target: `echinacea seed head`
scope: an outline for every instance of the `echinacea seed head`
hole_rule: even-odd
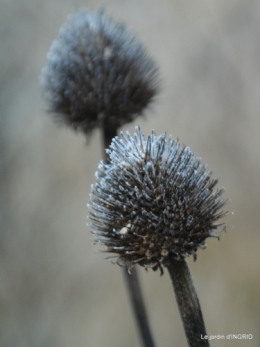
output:
[[[109,163],[100,162],[96,183],[91,188],[89,225],[97,239],[106,247],[106,252],[114,253],[117,258],[117,264],[131,267],[135,264],[156,269],[166,265],[171,256],[179,260],[191,255],[196,259],[196,253],[199,248],[205,248],[205,240],[209,237],[217,237],[225,228],[225,224],[217,221],[228,213],[220,211],[227,201],[222,199],[223,189],[215,189],[218,180],[213,178],[199,158],[195,157],[189,147],[181,146],[177,140],[167,139],[165,134],[157,136],[154,132],[146,139],[138,126],[133,137],[128,133],[121,133],[121,138],[114,138],[108,151]]]
[[[47,56],[47,61],[42,71],[40,79],[44,97],[49,105],[49,110],[57,121],[64,123],[87,134],[97,127],[116,128],[135,119],[148,105],[154,99],[158,89],[158,69],[152,58],[148,56],[145,49],[132,33],[127,30],[123,24],[115,22],[107,16],[103,10],[96,13],[81,11],[69,16],[67,21],[60,30],[58,38],[54,41]]]

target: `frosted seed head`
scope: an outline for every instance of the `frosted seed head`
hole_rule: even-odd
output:
[[[209,237],[217,237],[225,228],[225,224],[218,221],[228,213],[221,211],[226,202],[222,197],[224,189],[216,189],[217,179],[211,177],[199,158],[196,158],[189,148],[181,145],[172,139],[168,140],[165,136],[158,136],[154,133],[146,139],[138,127],[134,136],[122,134],[122,139],[116,138],[111,144],[109,154],[109,163],[102,165],[100,175],[92,189],[90,208],[90,225],[97,238],[106,246],[108,252],[114,253],[118,258],[118,263],[130,267],[137,263],[146,268],[162,269],[162,265],[167,265],[169,258],[182,259],[190,255],[196,259],[196,253],[199,248],[206,248],[205,240]],[[104,203],[109,200],[110,204]]]
[[[96,127],[116,128],[134,120],[150,103],[158,92],[158,68],[143,46],[131,32],[127,30],[123,24],[115,22],[105,14],[103,10],[96,13],[81,10],[75,14],[69,16],[67,21],[60,30],[58,38],[54,41],[47,56],[47,61],[41,72],[40,81],[44,97],[48,103],[50,112],[58,122],[67,124],[75,129],[79,129],[88,134]]]

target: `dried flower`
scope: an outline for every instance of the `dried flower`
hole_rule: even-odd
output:
[[[50,106],[50,110],[58,121],[69,125],[86,133],[90,133],[95,127],[102,126],[115,129],[137,117],[154,97],[157,92],[157,68],[153,60],[147,54],[143,46],[131,32],[127,31],[123,24],[114,23],[111,19],[106,17],[104,10],[96,13],[90,13],[82,10],[76,14],[69,16],[66,24],[60,29],[59,36],[53,43],[47,56],[47,62],[42,71],[40,81],[43,88],[45,98]]]
[[[170,138],[166,140],[166,134],[158,136],[153,132],[146,140],[138,126],[133,138],[127,131],[126,135],[121,133],[122,139],[114,138],[110,147],[107,151],[109,158],[109,164],[102,162],[98,165],[100,172],[96,173],[97,181],[92,187],[90,198],[92,203],[88,206],[90,210],[90,226],[100,243],[107,246],[106,252],[115,253],[118,265],[122,265],[130,267],[137,263],[145,267],[151,267],[156,270],[159,266],[162,272],[162,265],[167,265],[168,258],[183,259],[192,254],[196,260],[196,252],[198,248],[205,248],[205,239],[209,237],[218,237],[219,233],[225,229],[225,224],[216,222],[227,213],[219,211],[226,202],[222,197],[224,189],[213,190],[217,183],[217,179],[211,178],[211,174],[202,163],[200,159],[195,157],[189,147],[183,146]]]

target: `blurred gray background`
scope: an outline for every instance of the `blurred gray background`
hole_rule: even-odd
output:
[[[91,183],[95,181],[94,174],[101,157],[100,133],[96,130],[87,146],[83,135],[74,133],[69,129],[57,127],[46,113],[46,106],[41,98],[38,78],[50,45],[68,14],[82,7],[94,10],[103,5],[114,18],[123,21],[139,36],[161,68],[162,90],[152,110],[146,113],[146,117],[124,127],[132,132],[138,123],[147,136],[153,128],[159,134],[165,131],[190,147],[219,179],[219,186],[226,187],[226,197],[231,198],[227,209],[235,214],[227,217],[227,233],[222,234],[221,241],[209,240],[206,251],[199,251],[197,263],[189,259],[190,267],[197,289],[209,334],[253,334],[253,340],[223,340],[210,342],[213,347],[260,346],[260,285],[259,270],[260,212],[259,160],[260,100],[260,2],[256,0],[160,0],[112,0],[108,1],[36,0],[2,0],[0,6],[0,148],[1,198],[0,273],[0,347],[7,347],[120,347],[141,346],[126,293],[120,268],[96,254],[86,222],[87,208]],[[168,274],[160,277],[159,272],[146,272],[140,267],[140,274],[156,341],[163,347],[187,345]]]

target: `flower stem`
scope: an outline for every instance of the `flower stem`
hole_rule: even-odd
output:
[[[126,268],[123,269],[124,275],[125,280],[128,291],[128,296],[129,294],[131,304],[137,324],[143,343],[144,347],[155,347],[155,345],[152,334],[150,329],[149,324],[148,318],[144,301],[142,294],[140,283],[137,270],[134,266],[131,270],[131,274],[128,273],[128,269]],[[109,147],[113,138],[117,135],[117,129],[103,127],[103,133],[104,155],[104,160],[107,161],[108,159],[106,154],[105,149]]]
[[[103,151],[104,149],[103,158],[106,162],[108,161],[108,157],[105,151],[110,145],[112,140],[116,135],[117,137],[117,128],[103,126]]]
[[[171,257],[167,266],[174,290],[184,328],[188,342],[189,347],[209,347],[209,343],[207,339],[203,338],[207,335],[199,302],[193,282],[188,266],[185,260],[177,260]]]
[[[146,310],[142,295],[138,273],[136,267],[131,268],[131,274],[128,273],[128,270],[125,266],[124,271],[125,279],[129,292],[130,299],[138,326],[140,334],[142,338],[144,346],[148,347],[155,347],[155,345],[150,329]]]

